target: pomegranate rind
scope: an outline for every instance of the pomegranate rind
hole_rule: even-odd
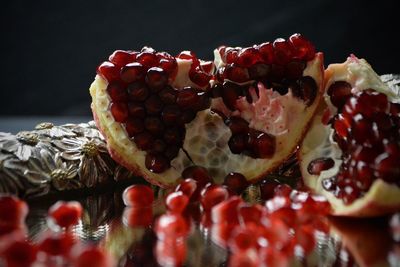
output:
[[[330,126],[322,123],[324,111],[329,108],[332,114],[337,113],[337,109],[331,104],[329,97],[325,92],[324,97],[325,101],[321,101],[317,114],[313,119],[311,126],[303,141],[298,153],[301,171],[305,185],[316,193],[324,195],[332,205],[332,215],[354,217],[373,217],[388,214],[400,210],[400,188],[394,184],[390,184],[380,179],[376,179],[371,186],[368,192],[351,204],[345,205],[342,200],[335,197],[334,194],[326,190],[322,186],[322,181],[326,178],[335,176],[338,172],[342,162],[341,158],[342,153],[339,147],[332,137],[333,131]],[[351,84],[353,93],[372,88],[387,95],[391,102],[398,103],[400,99],[397,93],[380,80],[379,76],[376,74],[366,60],[350,56],[345,63],[337,64],[330,64],[325,72],[325,88],[329,88],[330,85],[337,81],[346,81]],[[308,172],[307,168],[311,161],[323,157],[329,157],[333,159],[335,163],[333,167],[320,173],[320,175],[313,175]]]
[[[224,123],[220,116],[208,110],[203,111],[198,113],[197,117],[186,127],[186,138],[184,147],[195,164],[206,167],[213,178],[217,183],[221,183],[228,172],[238,172],[244,175],[248,181],[255,182],[263,178],[278,167],[294,153],[306,132],[315,113],[321,99],[323,90],[323,53],[317,53],[314,59],[308,62],[306,68],[303,73],[303,76],[309,76],[313,78],[318,86],[318,90],[317,95],[313,104],[307,107],[302,101],[296,99],[289,93],[280,98],[297,103],[295,104],[301,106],[301,110],[292,111],[286,110],[287,119],[289,122],[287,132],[276,136],[276,151],[272,158],[263,159],[258,157],[257,159],[241,154],[235,154],[231,152],[228,143],[231,133],[229,129]],[[218,97],[212,101],[222,101]]]

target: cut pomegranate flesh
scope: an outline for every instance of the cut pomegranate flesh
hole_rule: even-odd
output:
[[[169,84],[175,77],[177,70],[177,63],[175,58],[165,52],[158,52],[145,46],[141,52],[130,52],[118,50],[111,55],[109,60],[101,64],[96,72],[108,82],[107,92],[110,98],[110,111],[115,120],[123,125],[128,135],[138,148],[147,152],[145,163],[146,168],[155,173],[162,173],[170,167],[170,161],[177,156],[185,137],[185,125],[193,120],[197,112],[206,109],[210,105],[208,94],[199,88],[187,87],[180,89],[174,88]],[[191,52],[179,54],[179,59],[189,59],[193,61],[189,75],[193,83],[201,87],[207,86],[211,77],[209,73],[200,68],[200,60]],[[166,129],[176,129],[178,133],[173,135],[166,133]],[[164,144],[171,144],[171,138],[175,139],[170,146]],[[209,72],[211,67],[204,66]],[[157,143],[152,144],[155,139]]]

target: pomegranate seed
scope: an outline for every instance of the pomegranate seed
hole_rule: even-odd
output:
[[[315,55],[315,48],[310,41],[309,41],[301,35],[297,33],[289,37],[290,42],[294,48],[295,51],[294,54],[295,57],[306,61],[309,61],[313,59]]]
[[[400,167],[398,163],[398,158],[394,156],[385,153],[381,155],[376,159],[376,165],[377,177],[378,177],[388,182],[394,182],[398,181],[398,177],[400,177]]]
[[[127,187],[124,191],[122,196],[125,206],[143,207],[151,206],[154,200],[154,195],[153,191],[151,187],[146,185],[145,185],[138,184]]]
[[[231,65],[227,65],[225,68],[224,76],[225,74],[227,78],[228,79],[235,82],[242,83],[248,81],[250,79],[248,71],[246,68],[238,67],[240,66]]]
[[[293,51],[293,50],[291,46],[285,39],[279,38],[273,42],[273,45],[275,62],[280,65],[285,65],[292,59]]]
[[[249,124],[247,121],[240,117],[230,117],[229,119],[225,121],[225,123],[230,129],[233,135],[238,134],[244,134],[248,132],[249,130]]]
[[[291,193],[293,190],[289,185],[285,184],[282,184],[278,185],[275,189],[275,194],[276,196],[289,197]]]
[[[52,234],[46,237],[42,240],[39,242],[38,247],[39,250],[44,252],[52,256],[68,256],[72,248],[76,242],[74,237],[72,234],[68,233],[52,233]]]
[[[109,95],[112,101],[117,102],[121,102],[126,100],[128,95],[126,89],[118,82],[112,82],[107,85],[107,92]]]
[[[156,139],[152,145],[152,149],[151,147],[150,152],[156,154],[164,152],[165,148],[166,150],[166,145],[164,141],[160,139]]]
[[[359,114],[353,118],[353,124],[351,129],[352,131],[352,135],[351,137],[359,144],[371,144],[375,139],[375,137],[372,131],[372,124],[370,120],[364,117],[360,114]]]
[[[212,61],[204,61],[200,62],[200,67],[202,70],[203,71],[207,74],[212,73],[214,69],[215,65],[214,67],[214,62]]]
[[[161,113],[161,112],[163,108],[163,103],[158,95],[151,95],[145,102],[144,104],[147,112],[149,114],[155,115]]]
[[[157,237],[161,240],[167,239],[168,238],[177,239],[182,238],[187,236],[189,232],[189,227],[186,221],[182,216],[182,215],[174,213],[172,214],[168,214],[168,213],[160,216],[157,220],[155,226],[155,230]]]
[[[145,109],[143,105],[135,102],[129,102],[128,105],[128,112],[130,117],[144,119],[146,114],[146,113]]]
[[[48,213],[49,223],[57,225],[62,228],[68,228],[78,223],[79,219],[81,218],[82,212],[82,207],[80,203],[76,201],[72,201],[66,202],[62,201],[58,201],[50,207]]]
[[[232,135],[228,141],[228,145],[232,153],[237,154],[239,154],[245,151],[246,147],[246,136],[242,134],[237,134],[239,135]]]
[[[184,193],[190,199],[196,190],[198,186],[196,181],[190,178],[184,180],[176,187],[175,191],[180,191]]]
[[[146,155],[146,156],[145,162],[146,168],[152,172],[157,173],[161,173],[167,170],[170,166],[170,164],[168,160],[165,156],[150,153]]]
[[[222,202],[213,207],[211,211],[211,216],[213,223],[217,223],[228,222],[233,224],[237,224],[239,222],[238,219],[238,210],[241,205],[243,205],[243,201],[240,197],[234,196],[230,198],[229,199]]]
[[[109,57],[109,61],[120,67],[122,67],[129,63],[132,63],[136,58],[136,54],[127,51],[121,50],[115,50]]]
[[[158,57],[152,52],[149,52],[145,51],[138,54],[136,60],[140,63],[147,69],[154,67],[155,67],[158,65],[159,61]]]
[[[120,68],[114,65],[113,63],[106,61],[107,62],[103,62],[97,69],[97,73],[100,75],[109,82],[117,81],[119,79],[120,73]]]
[[[233,231],[237,226],[238,225],[234,223],[224,222],[219,222],[221,223],[216,223],[212,224],[211,229],[211,238],[213,242],[222,247],[226,247],[229,240],[231,236]]]
[[[295,238],[296,240],[297,245],[302,248],[303,254],[306,255],[313,251],[314,248],[316,244],[316,240],[315,240],[313,232],[303,230],[304,227],[300,227],[300,229],[297,229]]]
[[[199,166],[189,166],[191,167],[187,167],[182,173],[182,177],[186,179],[189,178],[193,179],[197,182],[198,186],[203,187],[207,184],[212,182],[212,179],[208,172],[206,168]]]
[[[130,137],[132,137],[136,134],[143,132],[144,128],[144,124],[142,120],[141,119],[133,118],[132,119],[128,119],[125,126],[127,132]]]
[[[242,174],[238,173],[231,172],[224,178],[224,182],[223,184],[227,186],[228,189],[238,195],[242,194],[249,184],[246,178]]]
[[[313,175],[320,175],[321,172],[329,169],[333,167],[335,162],[330,158],[318,158],[310,162],[307,168],[308,172]]]
[[[175,127],[173,128],[168,128],[170,127],[166,128],[163,137],[164,139],[167,144],[178,144],[182,142],[183,136],[180,129]]]
[[[138,134],[133,137],[133,139],[135,143],[138,148],[145,151],[146,150],[150,148],[153,141],[153,138],[149,132],[145,131],[143,132]]]
[[[252,66],[253,65],[262,61],[261,55],[257,49],[252,47],[248,47],[248,48],[241,49],[238,55],[236,62],[239,66],[247,68]]]
[[[263,207],[259,205],[244,205],[239,208],[238,212],[239,216],[239,220],[242,225],[246,225],[251,223],[258,224],[259,224],[262,218],[263,214]]]
[[[237,84],[230,82],[224,82],[223,85],[222,91],[222,95],[223,101],[228,108],[232,110],[236,110],[236,102],[237,100],[240,96],[241,92],[241,88]]]
[[[254,141],[251,145],[254,150],[257,157],[262,158],[269,158],[273,156],[275,152],[276,141],[275,140],[274,136],[270,135],[266,133],[261,133],[256,136],[256,137]]]
[[[135,206],[131,207],[127,207],[124,209],[123,216],[122,216],[124,224],[130,227],[147,227],[151,225],[153,218],[153,210],[152,206]]]
[[[265,266],[270,266],[279,267],[290,266],[290,259],[291,257],[286,253],[282,251],[277,250],[270,247],[268,247],[261,250],[260,255],[261,261],[264,262]]]
[[[177,69],[177,64],[176,59],[171,56],[171,58],[164,58],[160,59],[159,63],[159,67],[164,70],[167,74],[171,74],[175,72]]]
[[[27,241],[23,240],[10,240],[10,242],[6,248],[2,252],[2,257],[6,266],[15,267],[28,267],[33,265],[36,260],[37,256],[37,247]]]
[[[177,192],[173,192],[168,195],[165,201],[166,206],[169,211],[173,213],[182,213],[188,204],[189,203],[189,199],[187,195],[186,195],[181,191],[175,191]]]
[[[144,76],[144,70],[143,65],[137,62],[133,62],[135,63],[130,63],[125,65],[121,70],[120,76],[121,80],[127,83],[135,82],[136,81],[141,80]]]
[[[177,94],[177,90],[176,90],[169,86],[166,87],[166,88],[162,90],[159,94],[159,96],[161,100],[164,104],[175,104],[176,102]]]
[[[209,185],[201,191],[201,195],[200,202],[203,209],[203,211],[207,212],[209,211],[215,206],[225,200],[228,199],[229,195],[228,191],[223,187],[219,185]]]
[[[305,103],[308,107],[309,106],[313,104],[317,94],[318,87],[314,79],[309,76],[306,76],[299,79],[298,82],[301,89],[301,98]]]
[[[249,249],[255,248],[257,247],[257,243],[258,233],[253,231],[253,229],[249,228],[236,227],[234,231],[233,232],[228,244],[230,249],[231,249],[234,254],[239,253],[242,251],[245,251]]]
[[[270,179],[266,179],[262,181],[261,182],[259,186],[260,186],[261,198],[264,200],[268,200],[273,198],[275,193],[275,189],[280,183],[275,180]]]
[[[165,87],[168,81],[168,77],[166,71],[165,73],[163,69],[156,67],[152,67],[147,71],[146,78],[146,82],[147,84],[153,92],[158,92]]]
[[[147,117],[145,120],[145,127],[151,134],[159,136],[162,135],[163,132],[165,127],[164,126],[160,119],[157,117]]]
[[[179,240],[180,241],[172,240],[157,240],[155,247],[155,254],[157,261],[160,266],[183,266],[187,253],[187,247],[185,241]]]
[[[27,204],[23,201],[14,196],[9,195],[5,195],[0,193],[0,228],[7,225],[13,225],[15,226],[23,224],[28,213],[28,208]]]
[[[190,108],[195,105],[200,101],[200,97],[199,96],[194,88],[187,87],[182,90],[178,91],[177,100],[178,101],[176,101],[179,107],[183,109],[187,109]]]
[[[165,106],[162,112],[162,118],[164,123],[168,125],[172,125],[175,124],[178,119],[181,115],[181,112],[178,106],[174,105],[167,105],[169,106]]]
[[[337,81],[330,86],[327,92],[327,93],[330,97],[332,104],[340,110],[342,109],[346,102],[352,94],[351,91],[352,87],[349,83],[342,81]]]
[[[176,56],[177,58],[187,60],[197,60],[196,54],[191,51],[183,51],[178,55]]]
[[[274,63],[275,58],[274,53],[273,45],[271,43],[267,42],[268,43],[264,43],[260,45],[259,45],[258,49],[265,63],[270,64]]]
[[[180,150],[181,149],[175,146],[167,146],[164,152],[164,155],[170,160],[171,160],[177,157],[179,153]]]
[[[130,84],[127,89],[128,93],[129,100],[141,102],[145,100],[146,100],[149,95],[149,90],[145,85],[144,83],[140,82],[136,82]]]
[[[116,122],[125,122],[128,118],[128,107],[126,103],[122,103],[121,102],[117,103],[112,103],[110,109],[111,112]]]
[[[338,115],[334,122],[333,126],[337,134],[342,138],[346,138],[348,134],[348,129],[350,128],[351,124],[351,119],[348,115],[342,114],[338,114]]]
[[[204,87],[208,85],[211,78],[211,75],[207,74],[206,72],[202,71],[197,67],[197,68],[189,71],[189,77],[192,82],[201,87]]]
[[[75,257],[74,263],[73,267],[86,267],[90,266],[103,267],[109,267],[114,266],[113,262],[111,258],[107,253],[106,251],[99,247],[92,246],[88,246],[80,250]]]
[[[235,49],[231,48],[227,50],[225,54],[226,54],[225,59],[227,64],[232,64],[237,62],[238,54],[239,53],[238,49]]]
[[[285,76],[289,79],[299,79],[303,74],[303,70],[305,69],[306,65],[304,62],[300,61],[290,61],[285,67]]]
[[[267,78],[270,72],[272,66],[260,63],[259,64],[255,64],[248,68],[249,76],[252,79],[263,79]]]

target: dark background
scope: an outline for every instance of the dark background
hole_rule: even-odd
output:
[[[379,74],[400,72],[398,65],[400,57],[398,36],[399,32],[399,13],[394,1],[283,1],[250,1],[246,2],[190,0],[182,1],[82,1],[6,1],[0,9],[0,42],[1,54],[0,75],[1,79],[0,92],[0,116],[21,115],[61,115],[65,116],[90,115],[90,99],[88,89],[94,77],[97,65],[116,49],[129,49],[136,50],[146,45],[175,54],[182,50],[192,50],[201,58],[212,59],[212,50],[222,44],[234,46],[246,46],[282,37],[286,38],[295,32],[301,32],[315,43],[318,50],[325,52],[326,64],[344,61],[350,53],[366,58]]]

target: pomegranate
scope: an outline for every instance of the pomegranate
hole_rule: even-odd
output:
[[[324,95],[325,101],[320,106],[320,113],[314,118],[312,126],[305,138],[298,154],[305,185],[318,193],[325,195],[333,206],[333,214],[346,216],[365,217],[381,215],[390,213],[400,208],[400,166],[397,162],[400,156],[399,115],[398,109],[400,100],[397,93],[381,81],[379,77],[364,59],[359,59],[352,55],[343,64],[333,64],[328,67],[325,74],[326,91]]]
[[[313,45],[301,35],[295,33],[288,40],[278,39],[272,44],[266,43],[248,48],[221,47],[215,51],[215,62],[199,60],[192,51],[184,51],[174,57],[165,52],[158,52],[145,46],[141,51],[115,51],[109,59],[98,67],[96,77],[90,88],[93,114],[98,127],[105,137],[110,153],[115,160],[136,174],[159,186],[166,187],[179,183],[182,171],[193,165],[203,166],[217,183],[222,183],[229,173],[240,173],[249,181],[260,179],[270,172],[291,155],[302,138],[319,102],[322,90],[323,72],[323,57],[321,53],[316,53]],[[203,187],[202,182],[195,177],[183,177],[195,179]],[[202,175],[200,170],[193,176]]]

